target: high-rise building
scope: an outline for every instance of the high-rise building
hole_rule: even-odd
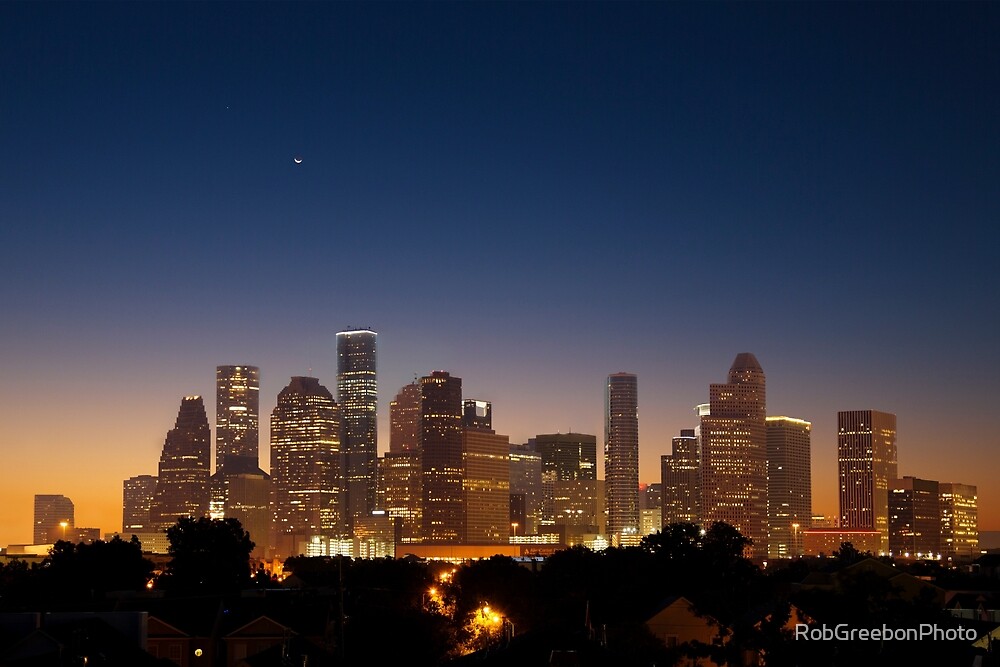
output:
[[[123,521],[122,534],[126,539],[133,533],[149,532],[150,528],[150,510],[156,488],[157,478],[151,475],[138,475],[125,480],[123,484]]]
[[[700,464],[698,445],[694,429],[682,429],[679,436],[673,437],[671,454],[661,455],[661,525],[666,526],[675,523],[700,523],[700,488],[699,484]]]
[[[978,522],[978,502],[976,486],[958,483],[940,483],[939,488],[942,526],[941,535],[942,557],[957,560],[971,560],[980,556]]]
[[[461,542],[465,536],[465,516],[463,498],[464,467],[462,453],[462,380],[444,371],[434,371],[431,375],[420,378],[421,394],[420,451],[422,481],[421,539],[433,543]]]
[[[802,532],[811,527],[812,508],[811,491],[811,423],[805,420],[782,416],[766,417],[768,524],[768,558],[784,558],[797,557],[803,554]]]
[[[464,524],[465,529],[464,542],[468,544],[508,544],[511,527],[509,507],[510,484],[509,479],[509,436],[496,434],[491,428],[466,426],[462,431],[463,482]]]
[[[888,489],[890,480],[897,479],[896,418],[894,414],[870,410],[838,411],[838,451],[840,528],[877,530],[881,535],[880,552],[888,552]]]
[[[608,518],[607,528],[613,544],[624,544],[634,541],[639,535],[640,522],[638,493],[639,487],[639,448],[637,406],[637,376],[629,373],[616,373],[608,376],[606,388],[605,475]]]
[[[70,540],[74,534],[75,524],[75,508],[73,502],[65,496],[60,494],[35,494],[34,500],[33,544],[52,544],[60,540]]]
[[[315,537],[325,539],[338,536],[341,529],[340,512],[340,418],[338,406],[329,390],[312,377],[292,377],[289,385],[280,392],[271,417],[271,468],[273,528],[276,534],[275,555],[284,557],[305,553],[305,545]]]
[[[541,434],[534,437],[535,450],[541,458],[543,472],[554,473],[554,481],[585,480],[593,480],[597,478],[597,448],[595,435],[573,433]]]
[[[421,385],[415,382],[401,388],[394,399],[390,404],[390,436],[389,451],[393,453],[417,451],[419,447],[420,437]]]
[[[890,480],[888,498],[888,548],[891,555],[927,559],[936,559],[941,553],[941,539],[942,523],[941,500],[938,482],[907,476],[902,478]]]
[[[720,521],[730,524],[753,542],[748,553],[759,560],[767,557],[767,498],[766,389],[764,372],[753,353],[738,353],[730,369],[727,383],[710,385],[709,413],[700,418],[702,519],[705,526]]]
[[[512,535],[533,535],[538,534],[541,522],[543,498],[541,457],[530,444],[512,444],[509,449],[509,473],[510,479]]]
[[[474,399],[465,399],[463,402],[463,426],[469,428],[488,429],[492,429],[492,407],[490,402]]]
[[[376,508],[377,470],[377,393],[376,370],[376,332],[365,329],[344,331],[337,333],[337,353],[338,361],[337,390],[341,416],[341,445],[345,500],[342,515],[349,531],[353,525],[354,519],[367,517]]]
[[[415,450],[387,452],[381,461],[380,472],[380,489],[383,500],[383,508],[387,516],[396,520],[399,527],[399,536],[402,542],[418,542],[421,532],[421,513],[422,509],[421,482],[421,470],[419,452]]]
[[[259,436],[259,369],[254,366],[217,366],[216,371],[216,469],[224,472],[228,457],[238,456],[252,459],[254,467],[258,464]]]
[[[179,518],[206,516],[209,509],[210,491],[209,486],[211,450],[211,433],[202,396],[187,396],[182,401],[174,428],[168,432],[160,458],[157,484],[150,510],[150,525],[153,530],[164,530],[176,523]]]

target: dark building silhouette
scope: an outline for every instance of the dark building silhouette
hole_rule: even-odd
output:
[[[541,457],[535,450],[533,444],[511,445],[509,449],[509,470],[511,501],[511,522],[518,524],[516,528],[512,525],[512,535],[529,535],[538,534],[541,524],[544,500]]]
[[[420,378],[421,394],[420,444],[422,506],[421,513],[421,537],[424,542],[461,542],[465,536],[465,516],[463,504],[463,479],[465,474],[462,453],[462,380],[443,371],[434,371],[431,375]]]
[[[639,448],[637,406],[637,376],[629,373],[618,373],[608,376],[606,390],[605,474],[608,519],[607,528],[612,544],[625,544],[639,539],[640,518],[638,494],[639,490]]]
[[[292,377],[290,383],[279,393],[276,406],[271,414],[271,469],[273,530],[276,534],[275,555],[284,557],[304,553],[304,545],[315,536],[326,539],[338,536],[341,530],[340,511],[340,419],[338,406],[331,393],[314,377]]]
[[[811,485],[811,423],[805,420],[781,416],[766,417],[768,489],[768,558],[787,558],[801,556],[803,552],[803,532],[811,527],[812,508]]]
[[[168,432],[160,458],[156,489],[150,511],[150,524],[153,530],[164,530],[174,524],[181,517],[199,517],[208,515],[210,492],[209,488],[211,448],[211,434],[202,396],[187,396],[182,401],[174,428]]]
[[[752,353],[739,353],[730,368],[727,384],[710,384],[709,414],[702,415],[700,426],[702,517],[705,526],[717,521],[729,523],[752,541],[752,556],[762,559],[767,557],[767,488],[766,387],[764,371]]]
[[[592,480],[597,479],[597,453],[596,436],[576,433],[541,434],[534,437],[534,447],[541,459],[543,473],[552,473],[553,481]]]
[[[341,418],[340,446],[341,450],[344,498],[342,517],[349,532],[353,526],[354,519],[367,518],[377,505],[377,419],[376,332],[367,329],[342,331],[337,334],[337,392]]]
[[[697,439],[694,429],[681,429],[679,436],[672,438],[672,450],[670,454],[661,455],[661,525],[665,526],[676,522],[700,523],[700,459]]]
[[[902,478],[890,480],[888,498],[888,547],[891,555],[926,559],[935,559],[941,555],[942,512],[939,482],[907,476]]]
[[[390,436],[389,451],[393,453],[417,451],[419,447],[420,432],[421,388],[419,383],[414,382],[401,388],[394,399],[390,404]]]
[[[60,494],[35,494],[34,502],[33,544],[51,544],[57,541],[70,539],[74,535],[75,523],[75,508],[73,502],[65,496]]]
[[[487,429],[492,429],[492,407],[490,402],[473,399],[465,399],[463,403],[463,426],[470,428]]]

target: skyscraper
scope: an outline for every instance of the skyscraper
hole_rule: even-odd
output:
[[[888,498],[888,522],[889,527],[888,546],[891,555],[927,559],[936,559],[941,553],[942,512],[939,485],[937,481],[906,476],[901,479],[890,480]]]
[[[75,508],[73,502],[65,496],[60,494],[35,494],[34,500],[33,544],[52,544],[60,540],[70,540],[74,534],[75,522]]]
[[[535,450],[541,457],[543,472],[553,473],[555,481],[584,480],[595,480],[597,476],[596,436],[576,433],[541,434],[534,437]]]
[[[337,332],[337,356],[338,360],[337,389],[341,418],[341,431],[340,440],[345,497],[343,519],[350,532],[354,519],[367,517],[376,508],[377,472],[377,393],[376,370],[376,332],[366,329]]]
[[[435,371],[421,379],[420,455],[422,476],[422,523],[421,538],[427,542],[461,542],[465,536],[465,515],[463,501],[464,464],[462,454],[462,380],[443,371]]]
[[[468,544],[505,544],[509,542],[510,528],[509,496],[510,492],[509,436],[496,434],[491,428],[467,426],[462,429],[463,485],[464,522],[465,532],[462,540]]]
[[[881,534],[880,551],[888,551],[888,488],[890,481],[897,478],[896,427],[896,415],[872,410],[838,411],[838,452],[840,523],[840,528],[877,530]]]
[[[292,377],[289,385],[280,392],[271,417],[271,466],[273,529],[277,535],[275,556],[286,556],[304,553],[304,544],[313,537],[330,538],[338,535],[340,528],[340,420],[338,407],[331,393],[314,377]]]
[[[941,536],[942,554],[944,558],[971,560],[979,556],[978,505],[977,486],[958,483],[942,483],[939,485],[942,526]]]
[[[532,446],[525,444],[518,445],[512,444],[509,449],[509,470],[511,501],[511,521],[519,525],[512,527],[512,535],[529,535],[538,534],[541,523],[543,498],[541,457]]]
[[[764,371],[752,353],[738,353],[730,369],[727,383],[710,385],[709,413],[702,416],[700,425],[701,463],[702,520],[706,526],[720,520],[730,524],[752,541],[750,555],[762,559],[767,556],[767,495],[766,392]]]
[[[661,525],[666,526],[675,523],[700,523],[700,488],[699,484],[700,464],[698,445],[694,429],[681,429],[679,436],[673,437],[671,454],[661,455]]]
[[[812,508],[811,493],[811,423],[805,420],[781,416],[766,417],[767,446],[768,522],[768,558],[788,558],[802,555],[802,532],[811,527]]]
[[[421,385],[415,382],[401,388],[394,399],[390,404],[390,436],[389,451],[394,453],[415,451],[419,449],[420,431],[421,399]]]
[[[150,528],[150,512],[157,481],[157,477],[150,475],[139,475],[125,480],[123,484],[123,517],[122,534],[127,538],[133,533],[148,532]]]
[[[168,432],[160,458],[156,489],[150,511],[150,523],[153,530],[164,530],[175,524],[180,517],[199,517],[207,515],[209,508],[209,482],[211,450],[211,433],[202,396],[187,396],[182,400],[174,428]]]
[[[259,437],[259,369],[254,366],[218,366],[216,370],[216,467],[218,471],[224,471],[228,457],[237,456],[251,458],[255,467],[258,463]]]
[[[637,376],[629,373],[616,373],[608,376],[606,388],[605,473],[608,519],[607,529],[613,544],[634,541],[639,535],[640,522],[639,511],[639,447],[637,409]]]

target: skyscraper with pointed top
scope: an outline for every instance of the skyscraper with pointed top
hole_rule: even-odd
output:
[[[710,398],[708,414],[702,414],[700,427],[701,449],[701,507],[703,523],[707,526],[717,521],[727,522],[752,541],[751,556],[762,559],[767,557],[767,455],[765,375],[756,357],[750,353],[738,353],[730,369],[727,383],[709,385]]]
[[[211,450],[211,433],[202,396],[187,396],[182,400],[174,428],[168,432],[161,454],[155,492],[150,510],[150,524],[156,530],[163,530],[173,525],[181,517],[201,517],[207,514],[209,507],[209,481]]]
[[[607,529],[613,544],[623,544],[638,539],[640,526],[639,497],[639,449],[637,407],[637,376],[630,373],[616,373],[608,376],[606,390],[605,471],[608,520]]]
[[[376,332],[366,329],[337,332],[337,395],[341,417],[341,452],[344,487],[343,519],[349,531],[355,519],[367,517],[377,506],[377,419]]]

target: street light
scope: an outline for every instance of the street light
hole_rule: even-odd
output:
[[[518,522],[512,522],[511,524],[512,532],[512,536],[516,537],[516,531],[519,524]]]
[[[68,522],[66,521],[62,521],[58,524],[61,526],[62,530],[62,541],[66,541],[66,529],[68,526]]]
[[[800,525],[799,523],[792,523],[791,526],[793,530],[793,556],[798,556],[799,554],[798,544],[797,537],[798,529]]]

